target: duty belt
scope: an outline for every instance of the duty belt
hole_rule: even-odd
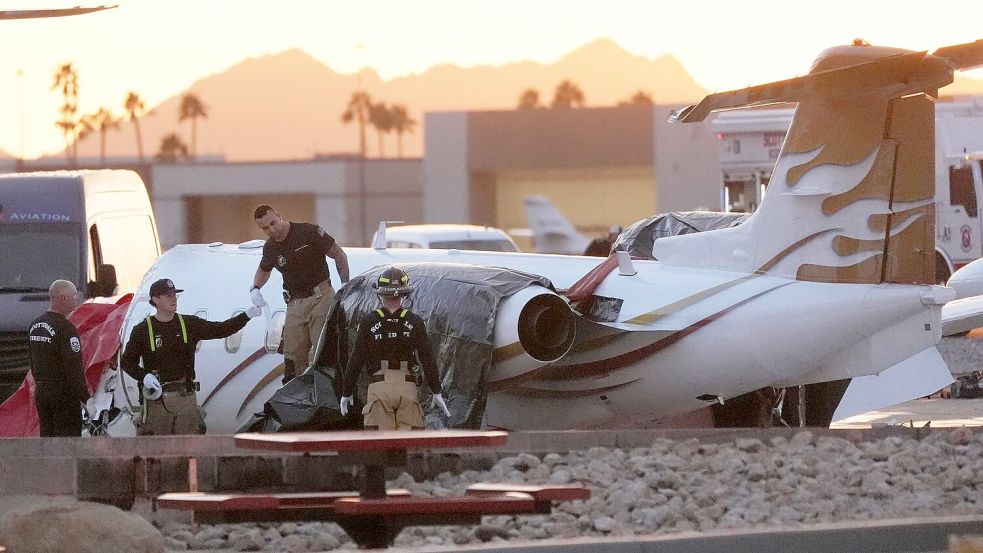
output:
[[[377,374],[375,375],[371,375],[369,378],[370,383],[376,383],[385,381],[385,375]],[[416,384],[416,379],[413,375],[409,374],[403,374],[404,381]]]
[[[185,379],[180,381],[171,381],[162,383],[162,390],[166,392],[193,392],[193,385],[189,384]]]
[[[317,295],[320,297],[319,293],[321,292],[320,287],[326,283],[330,287],[330,279],[325,279],[325,280],[311,288],[292,291],[286,290],[283,291],[283,296],[285,303],[289,303],[293,299],[300,299],[309,297],[313,295]]]

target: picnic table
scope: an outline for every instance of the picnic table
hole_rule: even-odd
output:
[[[360,547],[388,547],[404,527],[424,525],[480,524],[482,515],[549,514],[555,501],[582,500],[590,497],[589,489],[577,486],[537,486],[485,483],[470,486],[465,496],[451,497],[414,496],[405,490],[386,488],[385,467],[404,466],[410,449],[453,449],[501,445],[506,443],[509,433],[501,431],[423,430],[401,432],[384,431],[285,433],[247,433],[234,435],[236,446],[244,448],[309,454],[328,453],[345,453],[362,467],[362,487],[356,492],[323,492],[280,494],[228,494],[172,493],[160,495],[156,500],[159,507],[194,510],[197,522],[293,521],[306,520],[334,521],[339,524]]]

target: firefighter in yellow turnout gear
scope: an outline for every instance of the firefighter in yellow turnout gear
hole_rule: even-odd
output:
[[[126,344],[120,365],[125,372],[143,385],[143,395],[146,400],[143,423],[138,426],[138,435],[205,434],[206,428],[203,413],[197,402],[196,391],[195,353],[197,344],[202,340],[225,338],[241,330],[251,318],[259,316],[263,310],[255,306],[222,322],[207,321],[196,316],[177,313],[177,294],[181,292],[170,279],[159,279],[152,284],[149,291],[151,304],[157,312],[135,325]]]
[[[413,289],[405,272],[395,267],[390,267],[381,273],[373,286],[383,305],[360,321],[355,344],[344,378],[340,405],[342,414],[346,416],[351,405],[360,370],[367,369],[370,381],[364,410],[364,424],[367,429],[390,430],[406,430],[424,428],[423,412],[419,402],[416,378],[410,368],[418,364],[433,395],[434,402],[449,418],[450,412],[442,395],[437,366],[422,318],[402,306],[402,301]]]

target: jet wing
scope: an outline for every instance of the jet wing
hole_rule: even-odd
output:
[[[73,8],[55,9],[13,10],[6,10],[0,11],[0,20],[29,19],[59,17],[79,15],[111,9],[118,7],[118,5],[102,5],[93,7],[83,7],[77,6]]]
[[[919,397],[927,396],[951,384],[953,380],[951,373],[936,347],[933,346],[877,374],[852,379],[832,418],[836,421],[871,411],[888,407]]]
[[[978,327],[983,327],[983,294],[955,300],[946,303],[942,309],[942,336],[949,336],[966,332]]]

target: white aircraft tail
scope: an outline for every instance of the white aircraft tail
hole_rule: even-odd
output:
[[[798,280],[849,283],[934,283],[934,98],[939,88],[952,81],[952,69],[966,69],[983,62],[983,41],[938,50],[933,54],[859,44],[831,48],[820,54],[807,76],[708,96],[699,104],[674,113],[671,119],[680,122],[700,121],[712,111],[782,102],[799,102],[767,192],[758,210],[742,224],[733,228],[657,240],[654,255],[665,263],[781,275]]]
[[[538,253],[582,254],[592,240],[578,232],[571,222],[559,211],[547,197],[540,195],[533,195],[524,197],[523,203],[532,233],[534,246]]]

